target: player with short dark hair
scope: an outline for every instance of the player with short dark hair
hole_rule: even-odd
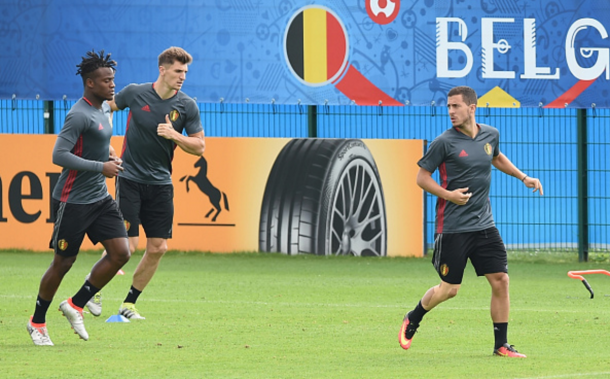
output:
[[[399,343],[403,349],[409,349],[413,336],[425,314],[441,303],[457,295],[468,259],[473,265],[478,276],[485,276],[491,286],[491,317],[493,322],[495,342],[493,353],[500,356],[525,358],[525,354],[520,354],[507,341],[507,333],[510,303],[509,298],[509,281],[506,249],[493,218],[489,197],[491,178],[491,166],[522,181],[526,187],[531,188],[543,195],[543,187],[538,179],[529,177],[521,171],[500,151],[498,130],[490,126],[476,123],[475,114],[477,103],[477,93],[470,87],[460,86],[449,90],[447,101],[449,114],[453,127],[436,138],[418,164],[420,168],[417,177],[417,184],[426,191],[438,197],[436,207],[436,226],[432,262],[441,280],[440,284],[429,289],[415,308],[405,315],[399,335]],[[431,176],[438,168],[440,176],[440,185]]]
[[[168,249],[167,240],[172,237],[174,209],[173,201],[174,191],[171,176],[174,151],[177,146],[187,153],[198,156],[202,155],[205,147],[203,128],[201,124],[199,108],[193,99],[181,91],[192,58],[190,54],[180,47],[170,47],[161,53],[158,58],[159,75],[155,83],[131,84],[120,91],[110,103],[112,110],[130,109],[128,123],[121,154],[124,169],[116,184],[116,199],[123,214],[128,231],[131,253],[135,251],[139,241],[139,228],[141,224],[147,237],[146,250],[134,273],[132,285],[123,303],[119,309],[119,313],[129,319],[144,319],[135,307],[136,300],[155,274],[162,257]],[[93,304],[97,312],[101,313],[101,303]]]
[[[83,97],[75,103],[67,115],[62,129],[57,138],[53,151],[53,163],[64,168],[52,193],[52,214],[54,225],[50,246],[54,251],[54,259],[41,280],[34,313],[27,325],[27,329],[35,345],[53,345],[46,327],[46,314],[52,300],[63,278],[75,261],[85,234],[94,244],[101,242],[107,252],[92,268],[90,276],[75,295],[61,303],[59,307],[77,334],[86,341],[89,337],[83,322],[83,308],[90,298],[110,281],[130,257],[127,235],[120,211],[107,189],[105,178],[113,178],[123,170],[120,159],[111,156],[110,141],[112,129],[108,119],[110,108],[105,101],[113,99],[116,62],[102,50],[99,54],[94,51],[88,52],[78,66],[77,75],[81,75],[84,88]]]

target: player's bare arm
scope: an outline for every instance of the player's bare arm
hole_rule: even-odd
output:
[[[114,100],[114,99],[110,100],[107,100],[107,102],[110,107],[112,112],[120,110],[117,106]],[[111,119],[111,124],[112,122],[112,117]]]
[[[111,145],[109,145],[109,160],[119,160],[119,158],[113,146]]]
[[[177,132],[174,128],[167,114],[165,118],[165,123],[158,123],[157,134],[162,137],[173,141],[184,151],[190,154],[199,156],[203,154],[205,147],[204,135],[203,131],[186,136]]]
[[[459,188],[452,191],[447,190],[442,187],[431,177],[432,173],[420,167],[417,176],[417,184],[426,191],[438,197],[452,202],[458,205],[466,205],[473,194],[468,192],[468,188]]]
[[[527,188],[533,188],[533,192],[539,191],[539,195],[543,195],[543,187],[539,179],[528,176],[520,170],[501,152],[499,155],[493,158],[492,163],[494,167],[506,174],[517,178],[523,181]]]

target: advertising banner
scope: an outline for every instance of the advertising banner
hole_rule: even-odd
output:
[[[103,2],[75,0],[43,1],[4,0],[0,17],[0,99],[76,99],[82,95],[82,84],[75,67],[87,51],[103,49],[119,62],[116,80],[118,90],[128,84],[154,81],[158,74],[157,56],[169,46],[182,46],[194,56],[183,90],[203,103],[238,103],[340,105],[444,106],[448,89],[460,85],[472,86],[481,98],[478,106],[501,107],[610,107],[610,38],[610,8],[607,0],[507,0],[503,1],[423,0],[320,0],[200,1],[174,0],[171,6],[157,1],[110,0]]]
[[[173,161],[173,180],[175,188],[175,209],[173,237],[169,242],[169,249],[188,251],[241,252],[265,251],[298,254],[381,256],[422,256],[424,248],[424,228],[423,191],[416,185],[417,161],[423,154],[424,142],[420,140],[212,138],[206,138],[206,151],[202,157],[193,156],[178,150]],[[50,215],[51,192],[62,169],[52,164],[51,157],[56,135],[0,135],[0,249],[13,248],[48,251],[52,230]],[[112,144],[116,151],[121,151],[123,137],[113,137]],[[102,245],[93,246],[86,237],[82,249],[102,249]],[[108,179],[107,184],[110,193],[114,196],[114,180]],[[145,239],[141,237],[139,248],[145,248]]]

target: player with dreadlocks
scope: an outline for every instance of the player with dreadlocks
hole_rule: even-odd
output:
[[[114,97],[114,75],[116,62],[102,52],[90,51],[78,66],[77,74],[83,78],[84,96],[76,102],[67,115],[62,129],[57,138],[52,155],[53,163],[64,168],[53,191],[51,212],[54,224],[50,246],[54,251],[54,258],[41,280],[34,313],[28,322],[27,329],[35,345],[53,345],[46,328],[46,313],[63,278],[75,261],[86,233],[93,244],[100,242],[108,253],[92,267],[89,277],[75,295],[59,304],[59,309],[70,323],[75,332],[85,341],[89,338],[83,322],[83,308],[92,296],[108,283],[130,258],[129,244],[122,216],[116,203],[108,192],[105,178],[113,178],[122,171],[121,160],[111,154],[110,143],[112,128],[109,118],[110,108],[106,102]]]

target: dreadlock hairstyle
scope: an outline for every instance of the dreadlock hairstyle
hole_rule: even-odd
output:
[[[116,61],[110,59],[111,54],[104,55],[104,50],[100,50],[99,54],[93,50],[87,53],[87,57],[82,57],[82,60],[80,64],[76,66],[78,69],[75,75],[81,75],[84,83],[89,77],[90,79],[92,73],[99,68],[107,67],[113,69],[111,70],[116,70],[115,66],[117,65]]]

